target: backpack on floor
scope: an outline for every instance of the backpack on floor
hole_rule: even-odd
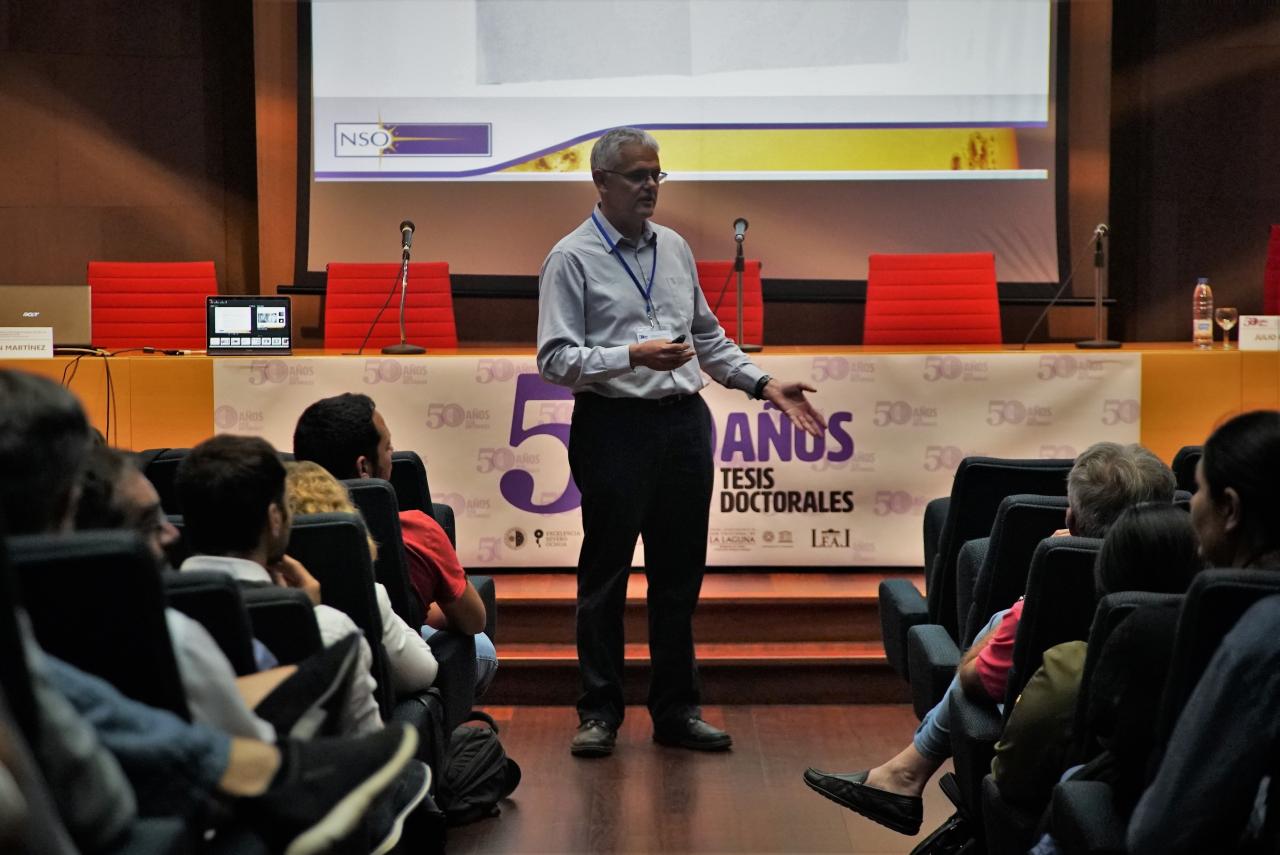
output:
[[[435,801],[446,817],[449,825],[462,825],[499,814],[498,802],[514,791],[521,778],[521,770],[517,763],[507,755],[498,737],[498,729],[493,719],[483,712],[474,711],[451,734],[439,775]],[[481,726],[472,726],[469,722],[480,722]]]

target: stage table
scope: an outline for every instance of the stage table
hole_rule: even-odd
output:
[[[886,566],[919,564],[919,514],[926,499],[945,493],[958,458],[974,452],[1004,456],[1069,456],[1100,439],[1142,442],[1168,462],[1182,445],[1199,444],[1224,418],[1251,408],[1280,408],[1280,354],[1197,349],[1185,344],[1139,344],[1112,351],[1080,351],[1059,346],[1003,347],[768,347],[757,360],[775,376],[807,380],[820,390],[814,400],[834,421],[824,446],[807,445],[760,404],[716,386],[706,392],[716,428],[717,471],[708,563],[725,565]],[[287,450],[296,414],[312,400],[342,391],[366,391],[386,414],[398,447],[418,450],[427,461],[435,498],[452,503],[459,518],[459,550],[468,566],[571,566],[580,540],[577,499],[564,454],[573,399],[538,379],[531,348],[467,348],[415,357],[347,356],[331,351],[299,351],[287,358],[130,355],[102,358],[5,361],[1,364],[62,380],[65,371],[97,427],[124,448],[187,447],[221,430],[259,434]]]

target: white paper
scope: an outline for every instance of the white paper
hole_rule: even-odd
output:
[[[9,359],[53,358],[53,327],[0,327],[0,358]]]
[[[1280,316],[1266,316],[1244,315],[1239,318],[1238,335],[1238,343],[1241,351],[1280,351]]]

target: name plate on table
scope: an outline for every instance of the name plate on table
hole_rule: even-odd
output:
[[[1239,334],[1238,343],[1241,351],[1280,351],[1280,316],[1262,316],[1244,315],[1239,318]]]
[[[11,359],[53,358],[53,327],[0,327],[0,358]]]

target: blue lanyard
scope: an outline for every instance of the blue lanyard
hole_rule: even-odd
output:
[[[617,250],[617,247],[592,211],[591,219],[609,248],[610,253],[623,268],[644,300],[648,318],[652,322],[654,318],[651,296],[656,273],[657,250],[656,245],[656,234],[653,243],[653,260],[647,286],[643,285],[626,261]]]

